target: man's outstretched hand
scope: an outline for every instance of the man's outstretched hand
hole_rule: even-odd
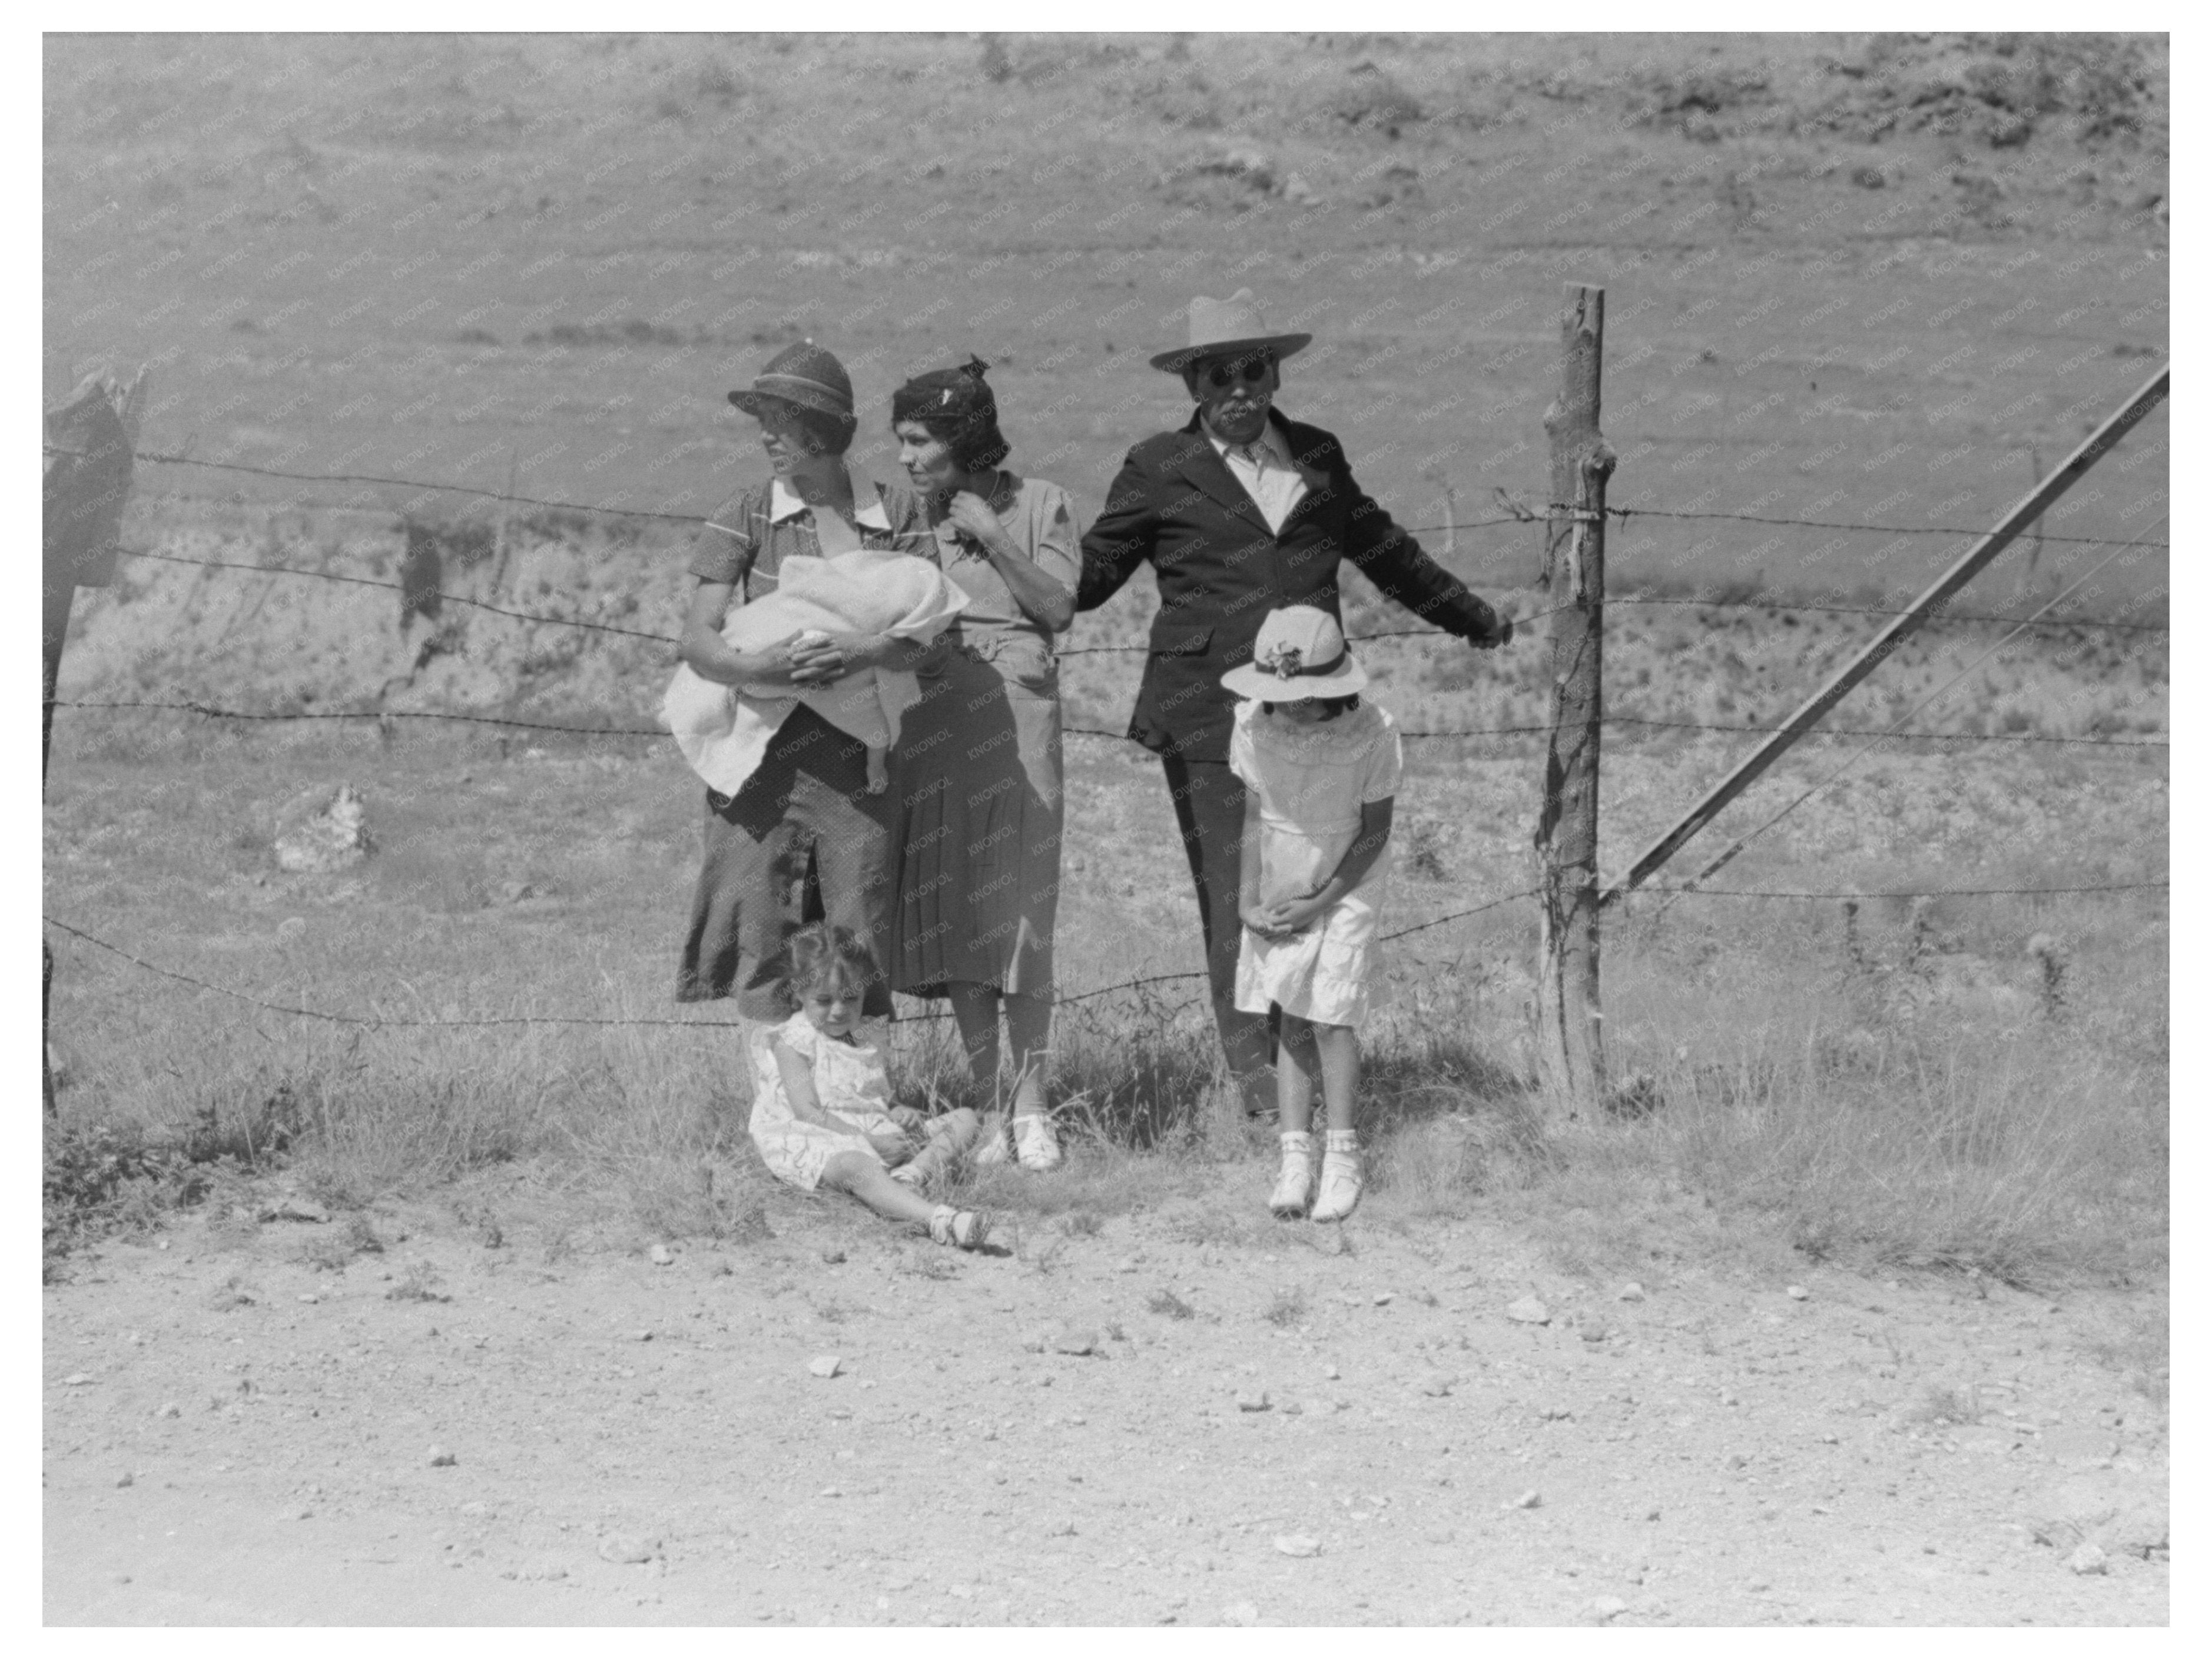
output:
[[[1490,624],[1485,632],[1468,636],[1468,643],[1478,648],[1495,648],[1510,643],[1514,636],[1515,629],[1512,618],[1501,614],[1493,607],[1484,602],[1482,607]]]

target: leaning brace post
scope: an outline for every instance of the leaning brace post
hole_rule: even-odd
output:
[[[1856,655],[1835,672],[1764,744],[1705,795],[1685,816],[1657,839],[1602,896],[1607,904],[1639,886],[1893,653],[2061,497],[2170,392],[2170,365],[2154,374],[2049,475],[2043,479]]]
[[[1551,501],[1541,581],[1553,614],[1550,632],[1554,711],[1536,834],[1541,925],[1537,1002],[1540,1079],[1555,1107],[1571,1115],[1597,1107],[1606,1086],[1599,972],[1597,840],[1602,695],[1605,491],[1617,458],[1599,431],[1604,289],[1569,283],[1562,317],[1561,392],[1544,417],[1551,453]]]

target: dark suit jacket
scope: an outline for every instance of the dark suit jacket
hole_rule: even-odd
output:
[[[1476,645],[1498,644],[1503,632],[1492,608],[1433,562],[1358,484],[1334,435],[1269,412],[1308,487],[1277,535],[1201,429],[1196,413],[1185,428],[1150,437],[1129,451],[1101,514],[1082,541],[1083,568],[1075,605],[1083,611],[1102,605],[1148,560],[1156,570],[1160,598],[1129,736],[1149,749],[1198,761],[1225,762],[1236,700],[1220,684],[1220,675],[1250,660],[1256,634],[1267,611],[1295,604],[1320,607],[1341,620],[1338,585],[1339,562],[1350,558],[1387,596],[1432,623]]]

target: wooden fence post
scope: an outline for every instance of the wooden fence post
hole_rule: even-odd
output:
[[[135,445],[147,395],[144,368],[126,387],[105,376],[88,377],[63,405],[46,413],[47,454],[43,481],[42,586],[42,782],[47,762],[58,674],[76,591],[79,586],[104,586],[112,581],[122,512],[132,481]],[[52,972],[52,951],[42,945],[42,1077],[45,1109],[51,1115],[57,1107],[50,1048],[44,1040]]]
[[[1562,317],[1561,392],[1545,416],[1552,461],[1552,493],[1541,581],[1550,605],[1553,716],[1535,844],[1540,891],[1541,928],[1537,1000],[1540,1079],[1555,1108],[1571,1116],[1597,1107],[1606,1087],[1599,965],[1597,839],[1601,724],[1605,500],[1616,456],[1599,431],[1604,293],[1601,287],[1568,283]]]

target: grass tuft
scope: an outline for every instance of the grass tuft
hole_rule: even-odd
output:
[[[1294,1328],[1304,1322],[1309,1314],[1309,1303],[1305,1291],[1301,1287],[1283,1287],[1277,1289],[1261,1316],[1268,1322],[1284,1329]]]
[[[1148,1310],[1175,1321],[1185,1321],[1194,1317],[1195,1310],[1170,1289],[1162,1288],[1147,1298],[1146,1306]]]

